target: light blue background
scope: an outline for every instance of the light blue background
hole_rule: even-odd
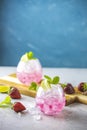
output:
[[[5,66],[9,65],[12,66],[16,66],[22,54],[23,54],[27,51],[33,51],[35,54],[40,60],[43,67],[60,67],[87,68],[87,0],[0,0],[0,66]]]

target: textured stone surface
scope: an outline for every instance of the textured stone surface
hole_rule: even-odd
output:
[[[35,118],[34,113],[30,114],[30,113],[23,114],[21,115],[14,112],[13,110],[9,109],[4,109],[0,108],[0,130],[59,130],[86,130],[87,128],[87,105],[80,104],[74,103],[76,104],[73,104],[64,108],[63,110],[59,115],[55,116],[56,117],[42,115],[42,119],[40,116],[36,117]],[[61,81],[66,82],[64,81],[68,82],[68,81],[74,84],[78,84],[81,81],[87,81],[86,79],[87,75],[87,69],[60,69],[56,68],[54,69],[48,68],[44,68],[44,74],[48,74],[51,76],[58,75],[61,77]],[[12,102],[19,101],[21,101],[25,106],[29,108],[35,104],[35,99],[27,96],[23,96],[22,94],[22,99],[20,100],[12,100]],[[16,71],[16,68],[14,67],[0,67],[0,76],[6,75]],[[6,95],[7,94],[0,94],[0,101],[2,101]]]
[[[75,103],[77,104],[73,104],[64,108],[62,112],[57,116],[53,117],[54,116],[48,116],[42,115],[42,119],[40,119],[38,120],[39,117],[34,118],[36,117],[35,116],[30,114],[31,113],[28,113],[20,115],[16,113],[12,110],[8,109],[1,109],[0,107],[0,129],[3,130],[30,130],[28,129],[33,130],[58,130],[56,129],[65,130],[86,130],[87,128],[87,105],[79,104]],[[25,106],[30,107],[32,103],[34,103],[35,100],[29,97],[23,96],[22,95],[22,99],[21,101]],[[3,99],[5,95],[1,95],[0,93],[0,100],[2,100]],[[16,101],[18,101],[17,99]]]

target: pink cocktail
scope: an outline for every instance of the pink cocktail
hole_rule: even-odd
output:
[[[44,89],[40,87],[37,93],[36,99],[36,103],[37,107],[41,110],[40,111],[47,115],[55,115],[62,111],[63,107],[64,109],[65,103],[65,97],[62,89],[59,85],[55,86],[53,84],[52,88],[46,91],[42,90]]]
[[[42,77],[42,67],[40,63],[39,59],[30,58],[30,60],[28,57],[26,52],[25,56],[24,54],[18,64],[17,69],[17,74],[16,72],[17,76],[17,77],[23,84],[28,85],[29,85],[33,82],[39,83],[41,81]]]

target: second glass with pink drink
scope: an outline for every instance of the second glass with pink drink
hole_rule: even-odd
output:
[[[50,84],[49,81],[45,80],[43,80],[40,87],[39,88],[37,92],[36,99],[36,105],[39,109],[39,110],[45,114],[46,115],[55,115],[61,112],[63,109],[65,105],[65,97],[62,87],[58,84]]]

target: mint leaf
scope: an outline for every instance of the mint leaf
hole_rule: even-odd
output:
[[[27,58],[30,60],[33,59],[37,59],[34,57],[34,53],[31,51],[26,53],[27,54]]]
[[[37,87],[37,85],[34,81],[33,83],[32,81],[31,86],[36,87]]]
[[[0,103],[0,107],[10,107],[11,108],[13,104],[12,105],[10,96],[8,96],[1,102]]]
[[[46,75],[44,75],[45,79],[47,79],[48,83],[51,84],[52,82],[52,78]]]
[[[47,80],[52,81],[51,77],[50,77],[46,75],[44,75],[44,76]]]
[[[52,81],[52,84],[58,84],[60,79],[58,76],[55,76]]]
[[[29,87],[29,90],[33,90],[37,91],[38,87],[38,85],[34,82],[33,81]]]
[[[32,59],[34,55],[32,51],[28,52],[27,55],[28,59]]]

